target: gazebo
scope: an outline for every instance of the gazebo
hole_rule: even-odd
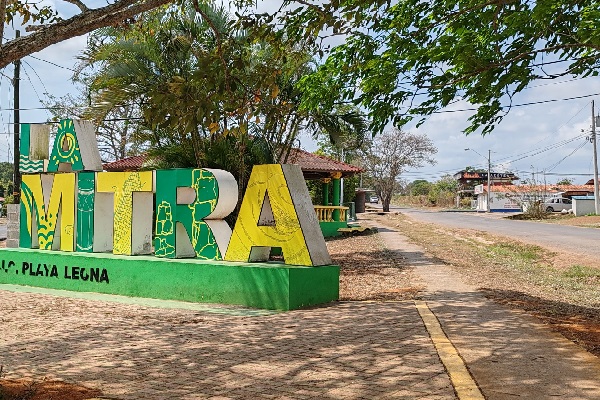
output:
[[[342,178],[350,177],[363,171],[361,168],[320,155],[314,154],[294,147],[291,151],[287,161],[288,163],[300,165],[305,180],[320,180],[323,187],[323,195],[320,205],[314,204],[315,211],[325,237],[338,236],[338,229],[348,227],[348,213],[349,207],[342,206],[341,199],[342,188],[341,181]],[[331,198],[329,197],[330,187],[331,185]]]
[[[348,227],[348,207],[343,206],[341,202],[342,178],[350,177],[363,171],[361,168],[320,155],[313,154],[301,149],[293,148],[287,158],[286,163],[300,166],[305,180],[321,180],[323,196],[319,204],[314,204],[315,212],[325,238],[339,235],[338,229]],[[147,155],[139,155],[104,164],[104,170],[117,172],[126,171],[135,171],[141,169],[147,159]],[[329,195],[331,185],[331,199]]]

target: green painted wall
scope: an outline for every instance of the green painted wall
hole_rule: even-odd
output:
[[[116,294],[129,296],[211,303],[234,304],[267,309],[290,310],[337,300],[339,295],[339,266],[303,267],[279,264],[218,262],[187,259],[163,259],[145,256],[123,256],[93,253],[69,253],[28,249],[0,249],[0,283],[24,285],[67,290]]]
[[[347,228],[348,226],[347,222],[339,222],[336,221],[332,222],[319,222],[324,237],[334,237],[342,235],[337,231],[340,228]]]

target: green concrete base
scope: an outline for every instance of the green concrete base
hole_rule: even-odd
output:
[[[348,226],[347,222],[340,222],[334,221],[336,222],[319,222],[321,229],[322,232],[324,237],[331,237],[340,236],[341,234],[338,230],[338,229],[343,228],[347,228]]]
[[[339,295],[339,267],[334,265],[315,267],[290,266],[282,264],[259,263],[210,262],[193,259],[165,259],[148,256],[130,257],[96,253],[69,253],[54,251],[20,249],[0,249],[0,284],[14,284],[74,291],[104,293],[138,297],[206,303],[234,304],[258,308],[278,310],[292,310],[337,300]]]

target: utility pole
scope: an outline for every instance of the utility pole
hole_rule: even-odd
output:
[[[598,175],[598,160],[597,149],[596,130],[595,117],[594,100],[592,100],[592,135],[593,151],[594,173],[594,187],[595,209],[595,214],[600,216],[600,207]]]
[[[20,200],[20,195],[21,177],[19,169],[20,151],[20,75],[21,63],[19,59],[14,62],[14,78],[13,82],[14,92],[14,121],[13,154],[14,152],[13,167],[14,172],[13,181],[13,204],[19,204]],[[20,31],[16,29],[16,38],[20,38]]]
[[[488,152],[488,166],[487,187],[487,212],[491,212],[491,205],[490,203],[491,195],[490,191],[491,187],[491,149],[489,149]]]

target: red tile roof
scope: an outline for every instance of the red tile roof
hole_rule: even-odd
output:
[[[295,148],[292,149],[288,158],[287,163],[299,165],[306,176],[308,173],[312,175],[323,175],[323,178],[332,172],[341,172],[343,176],[351,176],[364,171],[362,169],[356,166],[332,159],[328,157],[311,153],[301,149]]]
[[[557,193],[560,192],[589,192],[593,191],[593,186],[591,189],[589,185],[533,185],[535,186],[527,185],[499,185],[495,186],[491,186],[491,192],[512,192],[516,193],[537,192]],[[482,185],[485,192],[487,189],[486,185]]]
[[[360,168],[349,164],[334,160],[328,157],[315,154],[296,148],[291,150],[287,163],[292,164],[296,164],[300,166],[306,178],[313,179],[324,177],[328,177],[331,172],[341,172],[343,176],[351,176],[364,171]],[[106,171],[111,171],[115,172],[124,171],[135,171],[141,169],[147,159],[147,155],[138,155],[102,165]]]
[[[136,171],[140,169],[144,164],[148,155],[143,154],[143,155],[129,157],[109,163],[103,164],[104,170],[113,172],[132,171]]]

